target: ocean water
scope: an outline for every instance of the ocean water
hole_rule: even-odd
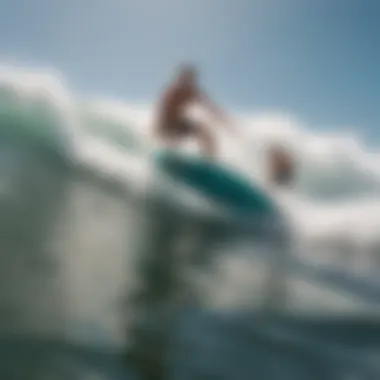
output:
[[[258,230],[230,218],[215,207],[156,177],[148,152],[150,144],[148,132],[151,108],[120,101],[78,97],[57,73],[5,67],[0,70],[0,346],[0,376],[5,379],[163,379],[231,379],[242,378],[281,379],[375,379],[379,377],[380,334],[377,322],[380,300],[379,191],[378,153],[368,152],[355,136],[316,134],[299,122],[284,116],[241,116],[241,132],[246,134],[244,150],[220,134],[221,160],[250,177],[264,178],[263,146],[280,141],[291,147],[299,161],[299,174],[293,192],[273,194],[281,209],[291,234],[290,238],[278,237],[272,229]]]

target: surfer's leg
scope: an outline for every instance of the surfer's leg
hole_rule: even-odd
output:
[[[162,128],[156,132],[156,136],[155,136],[157,140],[161,142],[164,146],[170,149],[176,149],[180,141],[179,140],[178,133],[173,133],[173,131],[175,132],[175,129],[170,127]]]
[[[212,135],[206,125],[199,123],[195,126],[195,132],[196,136],[199,140],[200,145],[202,150],[204,154],[212,158],[216,156],[216,150],[215,141]]]
[[[211,157],[215,157],[216,150],[215,143],[212,135],[206,125],[200,122],[196,122],[187,118],[182,118],[175,123],[167,125],[166,128],[162,134],[162,138],[166,143],[168,145],[173,147],[180,143],[184,139],[191,137],[195,137],[198,141],[201,147],[202,153],[207,156]]]
[[[215,142],[213,137],[206,125],[200,122],[190,121],[186,120],[186,134],[194,136],[198,141],[200,145],[203,154],[210,157],[214,157],[216,152]]]

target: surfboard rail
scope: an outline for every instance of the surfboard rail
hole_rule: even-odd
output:
[[[239,174],[213,161],[198,157],[192,157],[169,151],[160,151],[155,157],[155,163],[158,168],[175,180],[191,188],[205,197],[212,200],[220,205],[245,215],[265,216],[277,214],[277,208],[275,203],[265,191]]]

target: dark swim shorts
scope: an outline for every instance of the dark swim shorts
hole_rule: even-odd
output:
[[[169,126],[168,127],[168,131],[173,134],[179,136],[186,136],[194,134],[196,130],[196,127],[194,123],[189,119],[184,117],[174,122]]]
[[[275,175],[275,182],[280,185],[284,185],[285,186],[290,184],[294,179],[294,174],[292,169],[290,168],[286,168],[288,169],[279,170]]]

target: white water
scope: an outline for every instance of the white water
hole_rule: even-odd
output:
[[[363,257],[377,247],[380,242],[378,231],[380,227],[380,153],[370,152],[360,141],[359,137],[351,133],[344,134],[315,132],[312,127],[291,116],[273,113],[267,114],[253,111],[251,115],[235,115],[243,138],[239,140],[227,135],[221,128],[214,128],[220,144],[220,160],[234,167],[252,178],[264,178],[266,169],[265,150],[270,144],[280,142],[289,148],[297,158],[298,176],[293,188],[285,194],[278,194],[278,198],[283,205],[301,241],[320,246],[330,246],[335,249],[345,246],[350,246]],[[18,121],[17,128],[22,127],[26,134],[35,135],[44,143],[61,149],[79,164],[91,167],[103,175],[114,176],[130,182],[144,184],[151,166],[143,153],[150,144],[150,127],[153,113],[151,105],[137,105],[125,100],[80,98],[61,76],[52,71],[2,67],[0,71],[0,129],[13,120]],[[183,148],[193,149],[195,145],[191,142]]]
[[[65,182],[58,173],[45,176],[33,164],[30,171],[41,183],[34,191],[28,178],[12,187],[12,170],[17,171],[17,159],[12,160],[11,148],[3,145],[0,151],[0,197],[3,214],[2,269],[2,277],[5,282],[1,302],[16,315],[1,322],[1,328],[6,331],[11,325],[18,333],[24,329],[44,333],[49,330],[52,336],[64,336],[74,341],[113,346],[125,343],[124,324],[132,319],[137,305],[124,305],[125,298],[144,275],[135,272],[133,255],[125,257],[126,248],[131,252],[132,225],[139,225],[123,197],[100,189],[76,177]],[[302,262],[323,265],[330,269],[335,266],[358,275],[360,282],[371,285],[362,292],[360,283],[355,285],[355,276],[350,276],[350,281],[327,281],[321,276],[313,282],[313,269],[286,275],[289,298],[287,306],[293,310],[346,312],[357,310],[365,314],[376,308],[376,298],[379,247],[380,207],[378,153],[371,153],[352,135],[330,135],[313,132],[312,127],[282,114],[235,115],[239,121],[242,139],[233,139],[221,131],[216,132],[220,143],[220,160],[254,179],[265,179],[265,149],[273,142],[285,143],[297,158],[299,174],[292,190],[275,194],[293,226],[301,246]],[[58,151],[70,159],[73,164],[95,171],[97,175],[116,178],[123,183],[136,185],[138,191],[146,190],[152,167],[146,153],[151,145],[150,134],[152,107],[148,105],[136,105],[126,100],[93,99],[79,96],[60,76],[53,72],[3,67],[0,71],[0,138],[17,130],[26,141],[34,141]],[[261,302],[263,278],[267,270],[267,262],[246,260],[227,253],[209,271],[187,272],[195,278],[193,285],[206,300],[206,308],[214,308]],[[208,361],[209,369],[223,367],[220,363],[229,363],[227,368],[241,369],[240,357],[248,357],[249,374],[256,365],[251,359],[262,351],[259,344],[256,353],[237,339],[235,343],[216,342],[204,355],[202,350],[213,331],[204,333],[192,316],[189,321],[197,326],[195,336],[199,341],[192,354],[180,352],[191,364],[213,356],[216,347],[232,348],[238,359],[234,366],[224,359],[232,354],[222,353],[218,362]],[[8,230],[23,237],[21,244],[6,235]],[[195,149],[191,141],[184,149]],[[19,170],[23,177],[28,177],[26,170]],[[13,155],[22,155],[22,148]],[[29,231],[38,235],[36,240]],[[223,337],[224,331],[215,336]]]

